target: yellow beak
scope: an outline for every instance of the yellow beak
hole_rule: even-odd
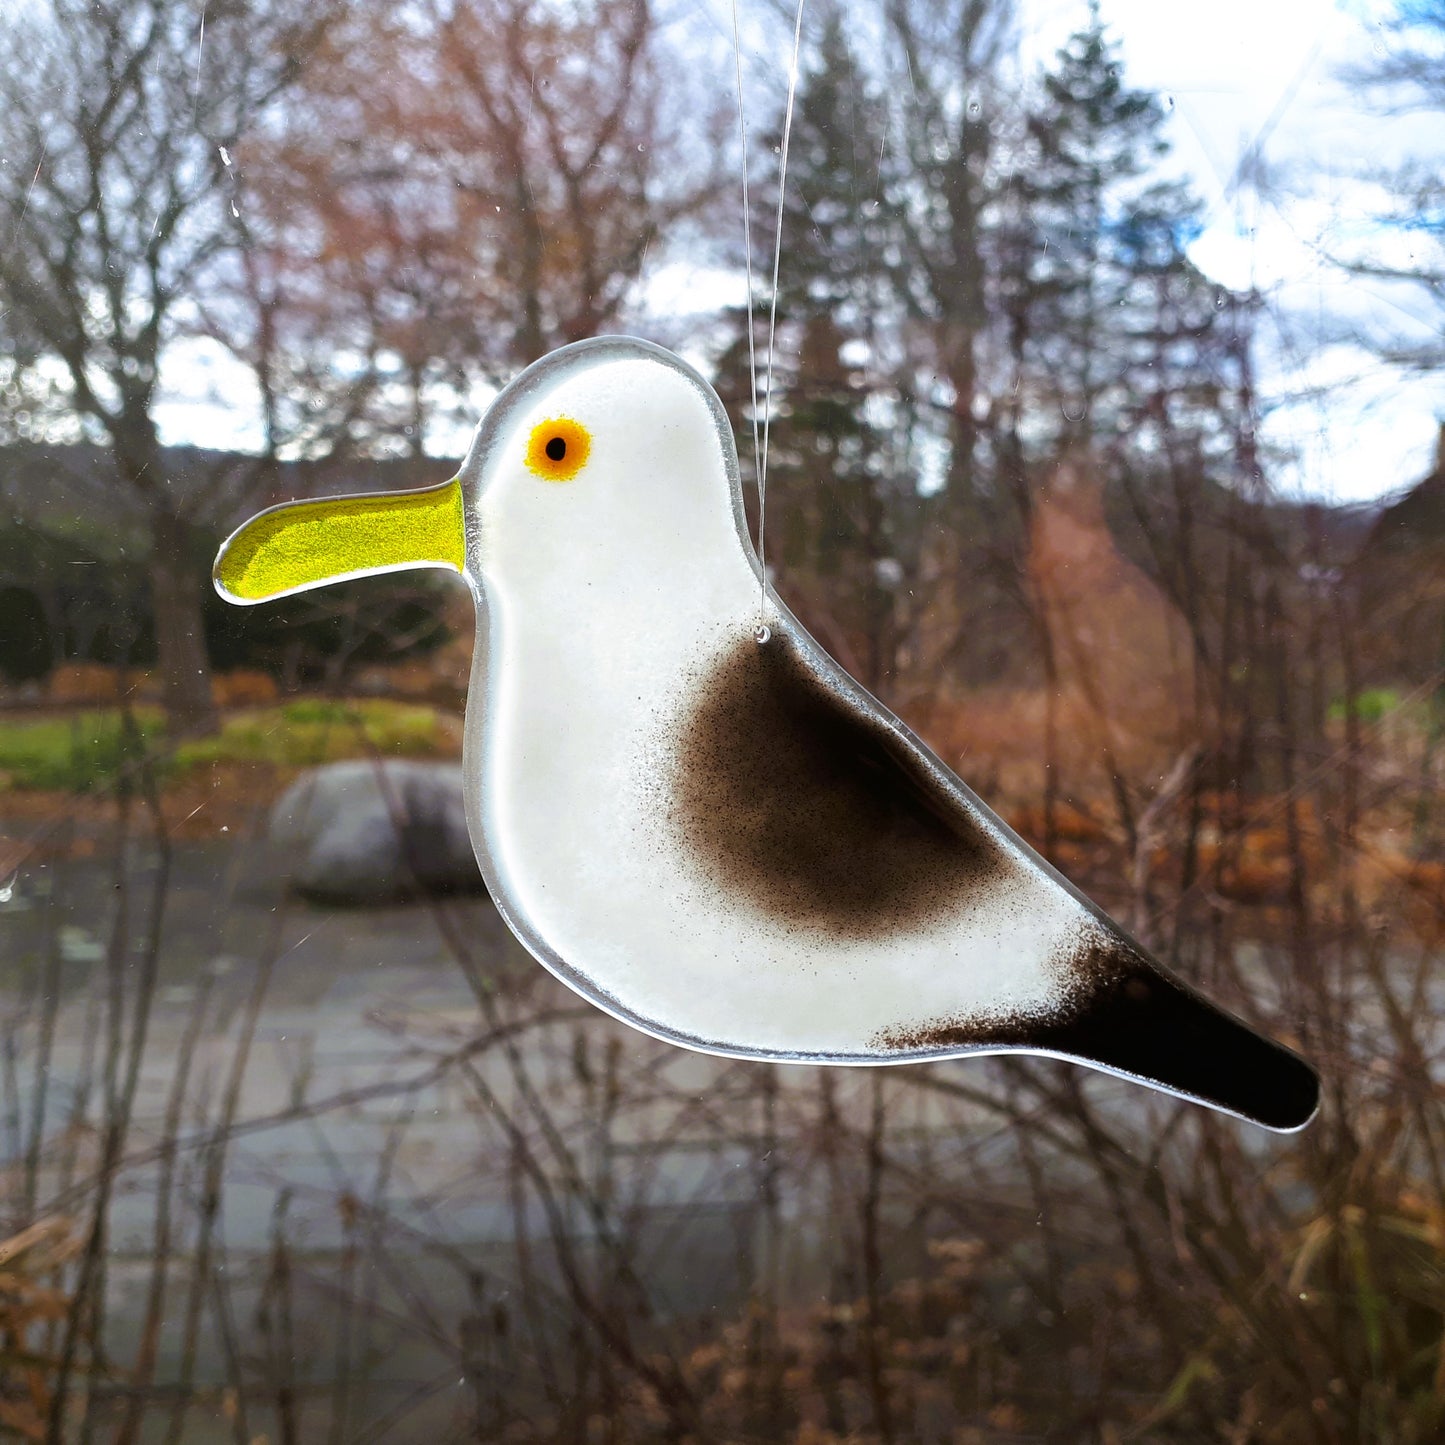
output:
[[[454,479],[439,486],[414,491],[351,496],[289,503],[267,509],[248,521],[223,543],[213,567],[213,582],[220,595],[232,603],[253,604],[346,579],[415,567],[442,567],[461,572],[465,564],[464,510],[460,480]]]

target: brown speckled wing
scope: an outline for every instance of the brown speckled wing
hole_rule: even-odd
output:
[[[866,939],[929,923],[956,905],[959,895],[1007,884],[1007,864],[996,838],[959,807],[905,736],[889,728],[880,716],[853,706],[810,667],[796,643],[781,628],[765,646],[741,637],[697,689],[697,702],[680,730],[674,779],[675,807],[683,838],[697,860],[734,899],[745,900],[784,924],[844,939]]]

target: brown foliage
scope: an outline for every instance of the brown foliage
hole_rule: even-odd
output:
[[[0,1243],[0,1437],[39,1442],[45,1438],[57,1360],[45,1342],[53,1338],[55,1326],[66,1318],[73,1300],[60,1284],[65,1266],[77,1255],[82,1245],[70,1219],[52,1217],[39,1220]]]
[[[640,0],[597,0],[569,10],[529,0],[430,0],[404,8],[362,3],[329,36],[307,71],[305,92],[282,131],[253,134],[243,150],[252,234],[242,291],[255,325],[241,342],[219,314],[211,329],[257,368],[275,441],[316,447],[324,439],[419,456],[442,389],[465,408],[477,383],[496,383],[555,346],[614,329],[651,252],[711,197],[716,183],[707,159],[686,150],[694,122],[662,85],[663,40],[650,6]],[[340,344],[362,361],[362,374],[337,378],[332,361]]]
[[[212,677],[212,696],[218,709],[266,706],[277,701],[279,690],[275,681],[269,674],[253,669],[239,669]]]

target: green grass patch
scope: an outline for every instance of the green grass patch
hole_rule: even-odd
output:
[[[456,721],[430,707],[383,700],[340,702],[328,699],[297,699],[281,705],[238,713],[225,721],[219,734],[166,749],[164,714],[156,707],[140,707],[134,711],[139,735],[128,735],[118,709],[99,709],[31,720],[0,718],[0,787],[85,793],[109,786],[127,765],[137,763],[147,751],[163,780],[211,763],[270,764],[285,767],[305,767],[345,759],[380,755],[404,757],[450,756],[456,752]]]
[[[1362,689],[1354,698],[1354,710],[1357,718],[1364,723],[1376,723],[1401,706],[1401,698],[1397,690],[1389,688]],[[1342,698],[1331,703],[1328,710],[1329,720],[1336,722],[1343,721],[1347,714],[1347,701]]]
[[[25,721],[0,719],[0,775],[11,787],[86,792],[108,785],[129,762],[138,762],[147,744],[163,734],[163,718],[158,708],[137,708],[134,714],[138,735],[126,732],[121,713],[115,709],[80,712],[61,717]]]
[[[279,706],[240,713],[227,720],[218,735],[182,744],[176,751],[173,764],[179,769],[220,762],[265,763],[294,768],[375,754],[421,758],[454,752],[452,733],[436,709],[382,700],[339,702],[327,699],[299,699]]]

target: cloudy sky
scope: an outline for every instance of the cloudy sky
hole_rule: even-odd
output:
[[[1445,377],[1413,377],[1385,367],[1368,351],[1343,339],[1350,331],[1437,334],[1445,314],[1409,291],[1348,277],[1332,258],[1348,247],[1399,245],[1371,222],[1380,195],[1359,177],[1373,167],[1445,153],[1445,127],[1436,116],[1384,116],[1340,81],[1339,68],[1383,49],[1382,24],[1394,6],[1382,0],[1212,0],[1203,8],[1168,5],[1155,0],[1101,0],[1101,13],[1122,45],[1128,83],[1158,92],[1169,111],[1176,158],[1207,205],[1207,225],[1193,256],[1205,272],[1229,287],[1258,286],[1270,304],[1256,359],[1267,410],[1262,435],[1277,457],[1271,476],[1277,486],[1341,501],[1365,500],[1397,491],[1428,472],[1445,406]],[[205,347],[192,349],[170,369],[171,399],[159,409],[167,439],[239,445],[254,441],[246,378]],[[740,278],[699,275],[690,262],[659,259],[647,283],[647,310],[657,316],[740,300]],[[764,0],[740,0],[752,96],[781,103],[791,38],[781,26],[750,18]],[[1020,0],[1023,64],[1036,70],[1087,16],[1085,0]],[[726,58],[729,0],[705,0],[718,56]],[[1240,159],[1257,151],[1268,183],[1255,188]],[[437,450],[455,450],[465,437],[433,438]],[[717,89],[731,85],[731,69],[720,62]]]
[[[1374,0],[1213,0],[1205,6],[1176,7],[1151,0],[1101,0],[1101,12],[1122,44],[1128,81],[1166,98],[1176,153],[1208,206],[1208,228],[1194,248],[1194,259],[1207,273],[1230,287],[1259,286],[1278,322],[1262,339],[1259,359],[1264,387],[1278,398],[1301,396],[1294,405],[1279,405],[1266,417],[1265,437],[1298,459],[1276,471],[1279,485],[1339,500],[1362,500],[1395,490],[1430,471],[1440,421],[1445,421],[1445,377],[1406,377],[1382,365],[1364,349],[1320,338],[1349,330],[1437,334],[1445,315],[1409,291],[1346,276],[1331,258],[1352,245],[1388,246],[1399,238],[1380,236],[1370,220],[1380,195],[1358,178],[1374,167],[1445,152],[1445,127],[1438,116],[1385,116],[1339,80],[1340,67],[1383,51],[1382,23],[1395,6]],[[1042,61],[1086,12],[1071,0],[1041,0],[1027,6],[1026,47]],[[1262,195],[1239,181],[1240,160],[1257,144],[1272,180]]]

